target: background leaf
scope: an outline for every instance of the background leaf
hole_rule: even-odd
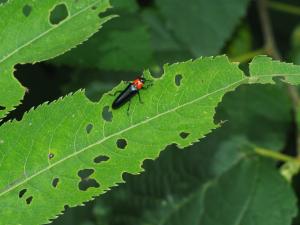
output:
[[[153,62],[153,55],[150,40],[150,35],[146,26],[141,20],[140,16],[138,13],[138,7],[135,1],[118,1],[114,0],[112,3],[114,8],[113,12],[121,17],[115,19],[93,37],[89,41],[68,53],[52,61],[53,63],[61,65],[67,65],[86,68],[96,68],[104,70],[122,71],[140,71],[150,66]]]
[[[292,117],[291,112],[293,107],[287,93],[286,86],[282,84],[280,85],[262,85],[258,84],[256,85],[242,85],[234,92],[227,94],[219,106],[216,116],[216,121],[225,121],[223,125],[226,129],[224,129],[224,137],[243,134],[250,142],[258,146],[279,151],[285,147],[286,141],[288,139],[288,135],[291,130],[290,124],[292,123]],[[253,124],[259,124],[259,126],[253,126]]]
[[[14,64],[34,63],[52,58],[67,51],[85,40],[99,29],[103,23],[112,17],[107,17],[99,18],[98,14],[104,12],[110,6],[108,0],[91,0],[83,2],[76,2],[69,0],[62,2],[58,0],[49,0],[41,2],[31,1],[20,1],[12,0],[5,4],[0,6],[0,14],[2,18],[13,18],[0,21],[0,31],[1,41],[0,46],[1,50],[0,57],[0,85],[7,88],[0,90],[0,118],[4,116],[16,106],[18,105],[23,97],[25,90],[13,76]],[[62,19],[58,24],[51,24],[52,13],[55,13],[58,6],[64,6],[68,17]],[[81,32],[78,32],[78,27],[82,27]],[[74,35],[65,35],[70,33],[74,33]]]
[[[115,225],[124,224],[154,224],[180,224],[184,223],[195,224],[232,224],[240,216],[244,224],[289,224],[296,212],[296,204],[293,192],[285,180],[277,173],[273,163],[255,156],[246,139],[238,136],[232,136],[226,140],[220,140],[221,127],[202,141],[184,151],[177,149],[173,146],[164,151],[156,162],[146,161],[144,165],[146,172],[138,177],[126,175],[126,183],[108,193],[94,204],[94,217],[98,223]],[[249,198],[251,199],[246,207],[243,215],[239,210]],[[96,211],[99,207],[103,213]],[[216,201],[219,205],[216,211]],[[265,210],[270,207],[273,210]],[[269,190],[269,185],[273,187]]]
[[[235,27],[239,21],[245,14],[249,0],[230,0],[225,2],[221,0],[214,0],[208,2],[204,0],[192,0],[185,2],[178,0],[162,0],[156,2],[162,15],[166,21],[166,26],[173,32],[176,37],[194,56],[211,55],[218,53],[224,45],[231,35]]]
[[[260,159],[244,160],[222,176],[214,183],[209,187],[205,193],[203,215],[200,220],[200,224],[208,224],[206,225],[220,224],[221,221],[223,225],[238,224],[253,225],[256,224],[277,224],[279,225],[291,223],[291,218],[296,214],[295,205],[295,198],[290,191],[290,187],[276,171],[272,166],[268,166],[268,163]],[[216,205],[218,205],[219,210],[215,210]],[[266,209],[268,209],[266,214]]]

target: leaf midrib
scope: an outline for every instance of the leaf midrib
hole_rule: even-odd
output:
[[[68,22],[72,19],[81,14],[101,1],[102,0],[97,0],[92,4],[81,10],[71,16],[67,17],[67,18],[57,25],[53,26],[49,29],[47,31],[43,32],[36,37],[25,43],[19,47],[17,48],[6,56],[0,60],[0,63],[2,63],[10,58],[24,48],[28,46],[38,40],[42,38],[49,33],[56,29],[61,27],[63,25]],[[25,62],[21,62],[19,63],[23,63]]]

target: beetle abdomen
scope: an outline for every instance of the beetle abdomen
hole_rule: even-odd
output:
[[[134,85],[130,84],[129,84],[124,91],[119,94],[117,98],[116,98],[112,104],[112,108],[115,109],[117,109],[124,105],[126,103],[134,96],[138,93],[138,91]]]

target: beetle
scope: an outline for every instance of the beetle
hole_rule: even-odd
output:
[[[131,82],[129,82],[128,86],[122,91],[117,91],[114,95],[114,96],[119,93],[119,94],[112,104],[112,108],[114,109],[118,109],[119,108],[128,102],[129,102],[128,108],[127,111],[127,115],[129,112],[131,100],[136,94],[137,96],[138,94],[140,103],[142,103],[139,91],[142,89],[145,89],[152,85],[152,81],[150,80],[145,79],[143,76],[140,76]],[[149,82],[149,86],[145,86],[146,82]]]

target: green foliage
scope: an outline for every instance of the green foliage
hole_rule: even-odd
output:
[[[17,64],[34,63],[52,58],[65,52],[71,48],[86,40],[90,36],[97,31],[102,24],[112,17],[107,17],[99,18],[98,14],[103,12],[110,7],[108,0],[91,0],[83,2],[75,2],[72,0],[68,0],[63,3],[68,10],[68,17],[61,21],[57,21],[57,24],[51,24],[50,17],[57,5],[61,5],[61,1],[57,0],[47,0],[42,3],[35,1],[20,1],[12,0],[5,4],[0,6],[0,12],[1,18],[14,18],[0,21],[0,31],[1,41],[0,46],[1,50],[0,57],[0,70],[1,74],[0,81],[0,86],[5,88],[1,88],[0,93],[0,118],[4,116],[21,102],[25,92],[25,88],[13,77],[14,66]],[[74,35],[66,35],[66,34],[74,33]],[[79,32],[78,27],[82,27]]]
[[[253,57],[259,54],[269,54],[276,58],[289,59],[297,63],[299,52],[299,32],[297,28],[300,9],[286,4],[262,0],[257,2],[230,0],[225,4],[220,0],[205,1],[131,0],[49,0],[37,1],[0,0],[0,33],[1,37],[0,70],[0,172],[0,225],[42,224],[49,223],[63,213],[54,225],[158,225],[200,225],[238,224],[249,225],[298,225],[300,220],[297,216],[299,189],[300,120],[299,105],[300,99],[297,87],[300,81],[300,66],[276,61],[266,56]],[[110,96],[116,91],[123,90],[128,84],[123,82],[110,91],[121,80],[131,80],[145,68],[150,68],[143,73],[154,84],[139,92],[143,105],[137,96],[132,99],[131,103],[117,110],[112,110],[111,105],[116,96]],[[194,57],[224,53],[229,56],[206,57],[190,60]],[[295,17],[282,17],[281,12],[291,12]],[[271,14],[272,24],[268,20],[268,12],[271,8],[277,10]],[[23,64],[33,64],[47,60],[51,61],[32,66]],[[112,14],[119,16],[103,26],[105,22],[113,18]],[[276,24],[274,37],[271,25]],[[66,97],[50,102],[71,92]],[[242,62],[241,66],[233,61]]]
[[[171,147],[161,154],[160,158],[155,162],[145,162],[146,173],[138,177],[126,176],[126,184],[115,189],[102,198],[98,199],[94,207],[105,209],[106,213],[96,216],[98,223],[114,225],[125,224],[131,225],[136,224],[146,224],[150,225],[163,224],[221,224],[231,224],[239,220],[244,224],[266,224],[290,224],[291,219],[295,214],[296,203],[294,194],[288,184],[278,173],[271,162],[255,156],[248,142],[243,137],[239,137],[225,140],[221,138],[220,133],[225,128],[221,127],[205,139],[184,151]],[[273,210],[265,210],[269,208]]]
[[[252,76],[252,78],[250,78],[250,82],[268,83],[274,84],[275,83],[273,79],[277,77],[277,78],[281,78],[281,80],[286,82],[292,84],[296,85],[300,83],[300,79],[299,75],[300,71],[300,67],[292,64],[290,63],[284,63],[277,61],[272,61],[272,59],[264,56],[259,56],[254,58],[250,65],[250,73]]]
[[[170,148],[160,156],[156,163],[146,162],[144,166],[146,173],[138,177],[128,176],[125,184],[106,195],[95,204],[94,209],[101,208],[107,213],[98,215],[95,211],[95,216],[100,223],[113,225],[126,224],[207,224],[231,224],[238,220],[245,224],[289,224],[296,213],[296,206],[295,197],[290,187],[276,171],[273,163],[259,158],[253,154],[252,143],[272,148],[283,147],[286,132],[291,121],[290,112],[292,107],[287,97],[283,86],[259,85],[242,85],[235,91],[227,94],[218,108],[217,119],[226,121],[222,126],[199,143],[183,151]],[[266,57],[260,57],[254,60],[251,73],[255,72],[254,68],[264,68],[264,62],[278,64],[277,62],[272,62]],[[280,63],[281,67],[288,67],[295,70],[300,67]],[[274,96],[274,101],[268,101],[267,96]],[[273,71],[274,76],[279,73],[278,69]],[[245,207],[241,212],[241,206]],[[253,124],[260,124],[254,127]],[[255,101],[251,101],[254,97]]]
[[[89,40],[89,41],[68,53],[54,60],[53,63],[80,67],[95,68],[106,70],[121,71],[119,70],[128,71],[138,71],[148,67],[153,62],[151,45],[150,40],[150,36],[147,28],[141,21],[140,17],[137,13],[138,8],[134,1],[113,1],[114,13],[118,14],[120,17],[115,19]]]
[[[297,26],[295,30],[293,32],[291,43],[292,47],[291,58],[296,64],[299,64],[300,62],[300,26]]]
[[[239,21],[244,15],[249,1],[247,0],[231,0],[225,2],[221,0],[208,1],[202,0],[192,0],[187,2],[179,0],[159,0],[157,4],[163,17],[167,20],[167,27],[172,30],[180,42],[195,56],[217,54],[231,35]]]
[[[266,57],[257,57],[251,65],[251,73],[255,73],[255,77],[245,77],[236,64],[230,63],[226,57],[206,58],[165,66],[163,77],[155,80],[151,90],[141,93],[145,103],[137,110],[139,102],[135,98],[128,118],[125,108],[111,112],[107,112],[112,101],[112,96],[106,95],[97,103],[92,103],[87,99],[82,91],[76,93],[49,105],[44,105],[26,114],[21,122],[13,122],[5,124],[0,128],[1,143],[0,148],[2,155],[0,179],[0,191],[1,206],[8,208],[0,214],[2,224],[36,224],[45,223],[49,218],[53,218],[67,205],[72,207],[89,200],[95,196],[105,192],[118,183],[123,182],[122,173],[138,174],[142,170],[140,166],[144,160],[156,158],[159,152],[171,143],[175,143],[182,148],[190,145],[218,127],[213,120],[215,109],[226,92],[231,91],[241,84],[256,81],[267,82],[266,77],[276,77],[280,69],[284,68],[288,79],[294,83],[298,82],[289,78],[289,71],[293,72],[294,78],[299,67],[272,61]],[[274,64],[272,72],[268,75],[262,70],[264,75],[258,74],[258,68],[268,68],[268,64]],[[22,213],[18,216],[14,215],[16,206],[19,211],[26,212],[26,219]],[[120,84],[115,90],[124,88],[124,84]],[[150,79],[150,74],[146,71],[146,77]],[[140,137],[152,137],[150,139]]]
[[[296,213],[295,204],[296,206],[295,197],[290,191],[290,187],[276,171],[276,170],[269,166],[267,162],[260,159],[249,159],[235,165],[231,170],[227,172],[208,188],[203,199],[204,209],[202,213],[202,218],[200,218],[200,224],[218,224],[221,220],[223,225],[238,224],[243,224],[247,225],[262,224],[279,225],[291,223],[291,219]],[[214,210],[217,205],[222,214]],[[268,213],[260,213],[266,209],[268,209]]]
[[[241,24],[243,25],[239,27],[236,32],[235,38],[229,43],[227,51],[227,55],[230,57],[236,57],[240,55],[245,54],[250,51],[253,47],[253,43],[252,42],[253,40],[251,36],[251,32],[249,26],[245,25],[247,24]]]
[[[180,44],[176,39],[173,34],[166,29],[165,21],[162,19],[158,10],[152,9],[148,9],[143,11],[142,12],[142,16],[143,20],[148,26],[151,33],[151,39],[152,47],[154,50],[157,61],[164,63],[183,61],[191,58],[191,54],[188,49]]]
[[[220,104],[215,118],[219,121],[225,121],[224,126],[226,129],[223,134],[229,138],[233,135],[238,135],[242,134],[254,144],[269,149],[278,150],[278,151],[284,148],[287,134],[289,132],[292,121],[291,111],[293,107],[289,98],[286,94],[286,85],[264,85],[258,84],[254,85],[241,85],[235,92],[229,93],[225,96],[221,104]],[[253,126],[253,124],[259,124],[259,126]],[[273,96],[270,100],[269,96]],[[275,113],[269,113],[271,112],[277,112]]]
[[[214,109],[226,92],[234,89],[243,80],[243,75],[236,65],[232,64],[224,57],[219,57],[215,59],[207,58],[169,66],[165,66],[165,76],[154,83],[150,90],[142,94],[145,103],[141,109],[136,110],[138,102],[134,100],[130,117],[125,113],[125,109],[112,112],[112,121],[107,121],[100,117],[112,100],[112,96],[104,96],[99,103],[94,104],[86,99],[83,92],[79,92],[50,105],[44,105],[26,115],[21,122],[14,122],[3,125],[0,129],[1,143],[0,147],[2,155],[0,190],[1,205],[8,208],[0,214],[2,224],[36,224],[45,223],[48,217],[52,218],[62,210],[64,205],[74,206],[90,199],[94,196],[109,190],[109,188],[122,181],[122,173],[126,172],[136,174],[141,171],[140,165],[147,158],[155,158],[161,150],[169,144],[176,143],[181,147],[186,147],[217,127],[213,121]],[[81,179],[89,180],[92,186],[88,191],[80,190]],[[98,165],[94,160],[99,156],[105,156],[109,160]],[[26,212],[27,218],[22,213],[18,216],[14,215],[16,203],[19,211]],[[15,151],[10,148],[21,132],[22,137],[14,147]],[[176,76],[183,76],[179,85],[175,83]],[[58,187],[51,185],[55,179],[59,179]],[[119,143],[126,141],[126,146],[118,147]],[[87,174],[85,178],[80,177],[84,170]],[[182,137],[181,132],[187,133],[188,137]],[[151,139],[140,139],[140,137],[151,137]],[[198,83],[204,87],[199,90]],[[200,116],[194,117],[195,112]],[[158,135],[153,138],[152,133]],[[123,83],[119,88],[125,87]],[[20,194],[26,190],[25,195]],[[202,71],[200,76],[197,71]],[[177,121],[175,124],[169,121]],[[9,170],[9,176],[5,176]],[[18,162],[17,165],[11,161]],[[179,97],[174,98],[174,94]]]

